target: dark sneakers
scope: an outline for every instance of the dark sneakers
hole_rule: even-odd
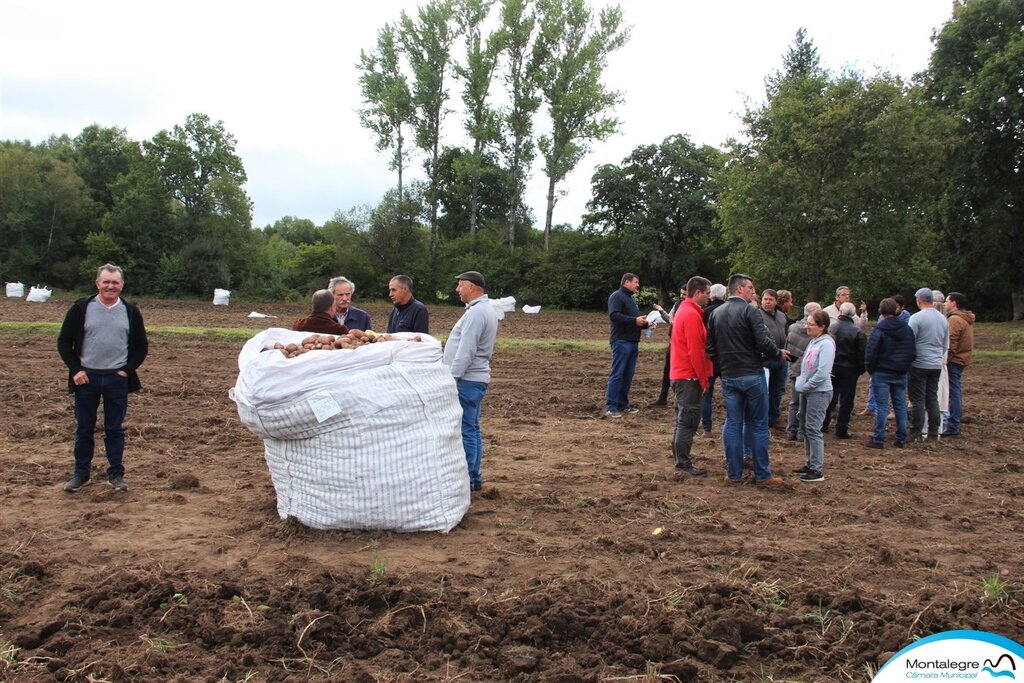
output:
[[[123,476],[116,475],[109,478],[109,484],[115,491],[124,492],[128,491],[128,486],[124,480]]]
[[[884,449],[884,443],[877,442],[872,439],[868,440],[866,445],[871,448],[876,449],[880,449],[878,450]]]
[[[801,476],[800,480],[804,482],[817,482],[824,481],[824,474],[820,471],[813,470],[809,470]]]
[[[694,477],[704,477],[709,473],[705,470],[697,467],[691,464],[691,465],[684,467],[680,467],[678,466],[675,468],[677,473],[685,473],[689,474]]]
[[[640,410],[637,406],[629,405],[621,412],[631,415],[636,414],[640,412]]]
[[[810,471],[810,470],[809,466],[805,464],[804,466],[798,469],[793,469],[793,474],[803,475],[804,474]]]
[[[961,436],[960,432],[942,432],[941,435],[944,438],[958,438]]]
[[[92,482],[88,479],[76,475],[64,484],[64,491],[73,493],[78,491]]]

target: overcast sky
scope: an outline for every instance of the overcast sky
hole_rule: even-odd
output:
[[[143,141],[199,112],[221,122],[234,137],[249,178],[245,188],[254,203],[254,226],[262,227],[288,214],[322,223],[337,211],[376,202],[397,180],[354,112],[361,106],[356,67],[360,50],[372,48],[379,28],[423,3],[403,0],[292,0],[275,2],[219,0],[4,0],[0,36],[0,139],[42,141],[52,134],[76,135],[90,123],[124,128],[132,139]],[[620,134],[593,149],[561,187],[566,192],[555,208],[554,222],[576,224],[590,195],[590,178],[596,165],[619,162],[638,145],[656,143],[671,134],[685,133],[697,144],[720,145],[740,132],[739,116],[748,102],[761,102],[765,76],[777,70],[799,27],[805,27],[827,69],[853,68],[871,75],[882,69],[908,78],[927,67],[932,35],[951,16],[952,0],[623,0],[620,4],[633,35],[626,46],[610,56],[606,82],[625,96],[616,113],[622,123]],[[526,196],[539,226],[543,226],[546,180],[537,162]],[[452,113],[445,127],[456,135],[461,116]],[[411,174],[422,177],[419,157],[412,162]],[[456,108],[458,87],[449,87]]]

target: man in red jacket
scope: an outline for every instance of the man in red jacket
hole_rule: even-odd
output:
[[[704,394],[707,390],[712,370],[711,362],[706,353],[706,330],[703,320],[703,308],[709,302],[711,281],[699,276],[692,276],[686,286],[686,298],[680,305],[673,319],[673,326],[670,344],[670,381],[675,400],[675,425],[672,446],[677,472],[690,474],[695,477],[707,476],[707,471],[694,466],[691,457],[692,442],[700,423]]]

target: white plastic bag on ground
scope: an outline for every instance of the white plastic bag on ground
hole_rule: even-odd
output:
[[[26,301],[31,302],[47,302],[52,294],[52,290],[45,287],[34,287],[30,287],[29,293],[26,298]]]
[[[20,282],[10,282],[5,284],[6,292],[6,296],[9,298],[20,298],[24,296],[24,284]]]
[[[265,442],[265,456],[278,498],[278,511],[281,518],[294,517],[305,525],[323,529],[382,529],[398,531],[449,531],[462,519],[470,504],[469,478],[461,437],[461,411],[453,377],[441,361],[441,343],[427,335],[397,334],[397,341],[379,342],[353,350],[311,351],[290,360],[279,351],[260,351],[276,342],[298,342],[309,334],[272,327],[247,341],[239,356],[239,377],[230,394],[245,425]],[[420,335],[422,342],[410,341]]]
[[[256,311],[253,311],[248,314],[247,318],[277,318],[277,316],[270,315],[261,313]]]
[[[214,292],[213,305],[229,306],[230,301],[230,295],[232,293],[228,290],[215,288]]]
[[[524,305],[522,308],[522,312],[526,314],[535,314],[539,313],[541,309],[541,305],[532,306],[534,305]]]

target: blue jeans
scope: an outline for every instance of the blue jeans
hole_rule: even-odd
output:
[[[710,432],[712,428],[713,393],[716,378],[713,374],[709,379],[708,388],[705,394],[702,409],[702,424],[704,431]]]
[[[805,453],[806,463],[809,468],[817,472],[823,472],[824,454],[824,441],[822,430],[825,414],[830,402],[833,391],[817,391],[800,394],[800,412],[805,434]]]
[[[74,474],[85,481],[90,478],[95,446],[94,437],[99,406],[102,398],[104,415],[104,443],[108,464],[107,477],[124,476],[123,457],[125,438],[123,423],[127,411],[128,397],[128,379],[115,373],[103,374],[87,371],[88,383],[75,387],[74,394],[75,415],[77,423],[74,449],[75,467]]]
[[[949,415],[946,425],[946,432],[952,434],[959,434],[963,408],[962,397],[962,375],[964,367],[958,364],[950,362],[947,367],[949,386]]]
[[[723,397],[726,405],[727,419],[723,432],[723,440],[728,476],[735,482],[742,478],[743,469],[744,435],[751,441],[755,480],[762,481],[771,478],[772,474],[769,463],[768,447],[769,439],[767,419],[767,404],[768,398],[767,385],[763,373],[736,377],[722,377]]]
[[[461,427],[463,444],[466,457],[471,487],[478,488],[482,485],[481,467],[483,450],[482,436],[480,426],[480,418],[482,402],[488,387],[487,383],[458,379],[457,384],[457,390],[460,404],[463,411]]]
[[[610,373],[608,377],[605,410],[610,411],[623,411],[629,407],[629,394],[638,358],[639,342],[617,341],[612,341],[611,346],[612,363]]]
[[[887,425],[889,400],[891,395],[896,424],[896,432],[895,443],[900,444],[906,443],[908,436],[908,421],[906,400],[907,376],[903,375],[880,372],[875,372],[872,376],[872,391],[875,405],[873,443],[878,444],[884,444]]]
[[[789,370],[789,363],[784,360],[766,362],[765,367],[769,370],[768,389],[769,393],[768,414],[768,426],[775,426],[780,424],[782,398],[785,393]]]

